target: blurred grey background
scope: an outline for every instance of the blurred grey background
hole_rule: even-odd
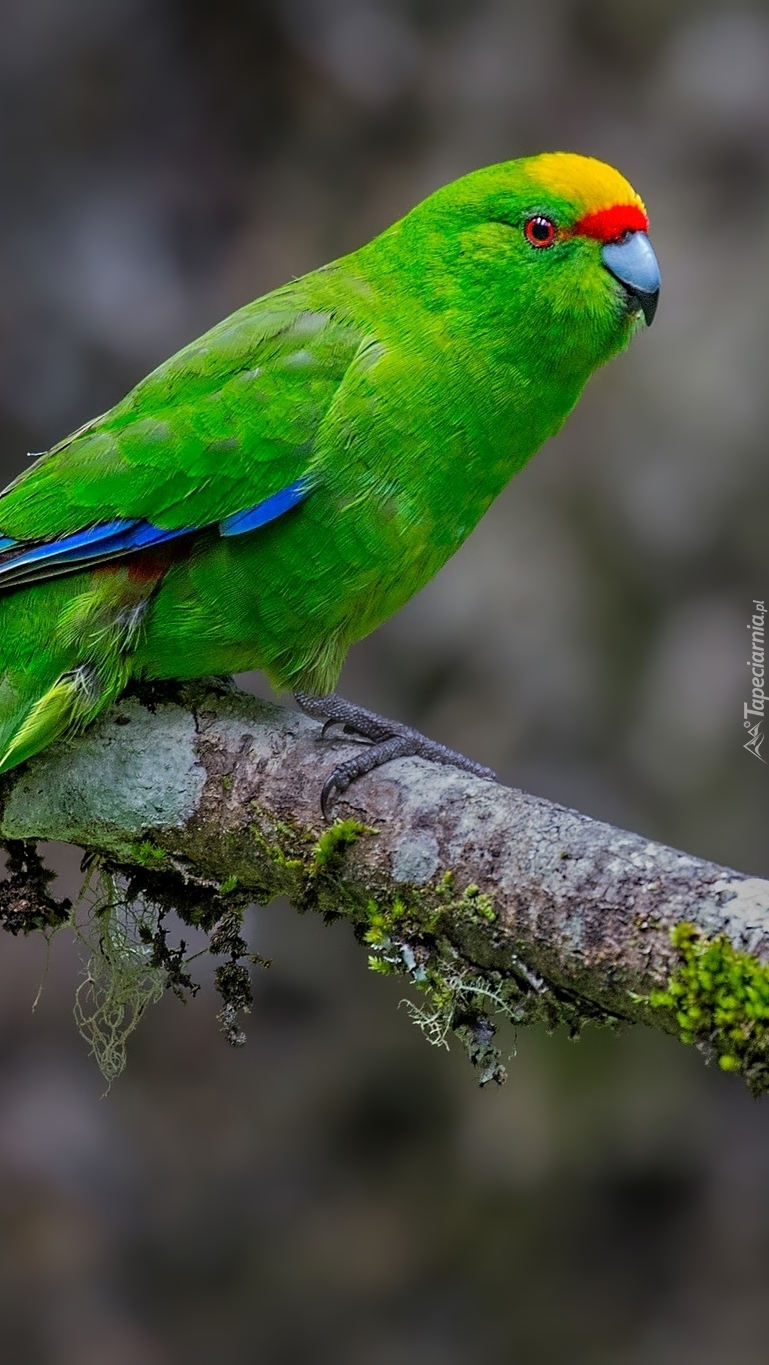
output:
[[[595,380],[565,430],[515,481],[439,579],[349,659],[342,690],[496,766],[506,780],[696,853],[766,875],[769,772],[741,748],[750,602],[769,595],[767,454],[769,318],[769,6],[692,0],[129,0],[5,0],[0,11],[0,452],[4,474],[118,398],[153,365],[242,302],[359,244],[439,184],[477,165],[549,148],[575,149],[614,161],[646,197],[665,282],[656,326]],[[707,1071],[693,1052],[649,1032],[591,1033],[579,1043],[522,1032],[506,1089],[480,1093],[462,1056],[431,1050],[398,1007],[399,985],[373,976],[343,925],[329,929],[279,904],[251,914],[251,943],[275,962],[258,980],[247,1048],[233,1053],[217,1033],[210,985],[188,1007],[164,1000],[134,1036],[127,1073],[108,1097],[70,1017],[78,957],[63,935],[54,941],[41,1002],[31,1011],[46,961],[42,942],[2,941],[0,1005],[0,1356],[27,1365],[246,1365],[497,1365],[758,1365],[768,1360],[769,1104],[751,1102],[735,1079]],[[76,885],[76,857],[56,850],[66,885]]]

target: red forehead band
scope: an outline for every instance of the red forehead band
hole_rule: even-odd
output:
[[[617,205],[587,214],[574,225],[573,234],[587,236],[605,242],[615,241],[629,231],[648,231],[648,217],[637,205]]]

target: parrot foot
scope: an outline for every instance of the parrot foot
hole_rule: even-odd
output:
[[[333,694],[326,696],[317,696],[295,691],[294,696],[301,709],[315,719],[323,722],[322,737],[334,726],[341,726],[344,734],[358,736],[369,742],[358,755],[340,764],[325,782],[321,794],[321,809],[325,818],[330,820],[329,807],[332,800],[341,795],[359,778],[394,759],[409,756],[419,756],[429,761],[457,767],[478,777],[495,781],[497,776],[492,770],[437,742],[431,740],[416,730],[403,724],[389,720]]]

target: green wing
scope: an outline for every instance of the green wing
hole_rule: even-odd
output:
[[[156,369],[119,404],[53,448],[0,495],[0,534],[18,541],[51,540],[115,518],[143,519],[164,530],[203,527],[263,501],[308,471],[315,434],[357,352],[366,339],[366,329],[340,309],[321,306],[334,291],[325,270],[322,291],[311,287],[318,276],[309,276],[244,307]],[[336,295],[344,297],[345,277],[339,273]]]

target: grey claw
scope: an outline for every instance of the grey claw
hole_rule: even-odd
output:
[[[322,787],[320,799],[321,811],[324,819],[329,823],[333,820],[329,810],[329,803],[334,792],[339,793],[339,789],[337,781],[337,770],[335,770],[326,781]]]
[[[324,783],[321,794],[321,807],[324,818],[330,820],[329,807],[334,795],[342,795],[358,778],[399,757],[416,756],[470,773],[482,779],[496,781],[496,774],[490,769],[426,737],[410,727],[394,723],[354,705],[335,695],[319,697],[297,692],[295,697],[302,710],[322,723],[321,738],[325,738],[334,726],[341,726],[343,734],[357,737],[368,741],[360,754],[338,766]]]

